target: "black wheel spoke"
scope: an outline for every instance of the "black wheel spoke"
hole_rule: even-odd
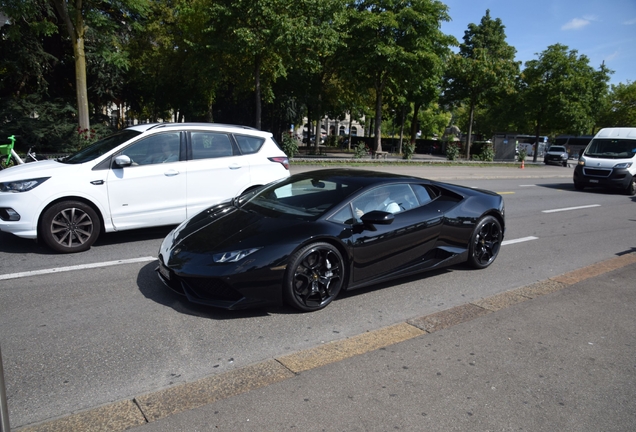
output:
[[[502,235],[501,228],[498,222],[493,217],[489,217],[481,221],[474,235],[472,246],[472,255],[471,262],[479,268],[484,268],[491,264],[497,256],[500,246]]]
[[[297,302],[306,310],[314,310],[323,307],[331,301],[338,293],[341,287],[343,266],[341,257],[330,246],[325,244],[318,247],[311,248],[301,255],[296,261],[292,282],[292,293],[295,297]]]

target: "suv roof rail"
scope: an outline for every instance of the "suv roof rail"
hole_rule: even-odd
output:
[[[211,126],[226,127],[230,127],[249,130],[254,130],[259,131],[256,128],[248,126],[242,125],[230,124],[207,122],[186,122],[182,123],[170,122],[165,122],[161,123],[156,123],[147,129],[152,129],[162,127],[167,127],[202,126]]]

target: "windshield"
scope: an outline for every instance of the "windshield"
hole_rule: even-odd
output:
[[[321,179],[317,177],[307,177],[299,178],[289,178],[271,185],[262,189],[246,201],[241,199],[241,207],[248,211],[254,211],[272,217],[282,217],[307,220],[316,220],[331,208],[340,203],[359,188],[359,186],[345,183],[338,179]]]
[[[609,159],[628,159],[633,158],[636,153],[636,140],[618,139],[593,139],[585,151],[584,156],[608,158]]]
[[[142,133],[141,132],[127,129],[102,139],[62,160],[60,162],[67,164],[79,164],[91,161],[115,148],[125,142]]]
[[[559,146],[552,146],[549,148],[549,152],[566,152],[565,147]]]

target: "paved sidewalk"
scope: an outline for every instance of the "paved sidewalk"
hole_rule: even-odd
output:
[[[23,429],[30,431],[129,430],[137,432],[211,431],[383,431],[396,430],[419,431],[527,430],[532,431],[632,431],[636,422],[636,336],[633,325],[636,312],[636,251],[576,271],[428,316],[414,318],[406,322],[191,383],[187,383],[37,426]]]

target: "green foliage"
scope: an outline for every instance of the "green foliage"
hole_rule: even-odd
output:
[[[617,85],[612,85],[608,98],[608,102],[603,112],[598,126],[603,127],[623,127],[636,126],[636,82],[628,82],[625,84],[621,83]]]
[[[453,161],[457,159],[459,155],[460,149],[460,144],[455,142],[447,142],[446,145],[446,154],[447,160]]]
[[[602,69],[596,72],[589,64],[589,59],[584,55],[578,56],[577,50],[570,50],[564,45],[557,44],[550,46],[540,54],[537,60],[528,61],[521,76],[524,86],[522,93],[521,104],[541,135],[554,135],[563,134],[582,135],[591,133],[595,123],[595,111],[598,107],[597,101],[609,71]]]
[[[474,160],[493,162],[494,158],[494,149],[492,143],[476,142],[472,144],[473,151],[472,158]]]
[[[518,151],[518,161],[520,162],[525,161],[525,159],[527,156],[527,152],[525,148],[521,147]]]
[[[454,105],[465,103],[469,110],[467,125],[468,136],[472,136],[473,121],[476,108],[483,105],[496,104],[502,95],[512,93],[519,70],[519,62],[515,61],[516,49],[506,43],[505,27],[500,19],[491,19],[489,9],[478,25],[470,23],[458,53],[449,58],[446,71],[444,99],[447,104]],[[467,153],[470,151],[467,145]]]
[[[415,152],[415,143],[408,142],[403,144],[402,155],[403,159],[408,160],[412,159],[413,155]]]
[[[369,149],[363,141],[360,141],[354,148],[354,158],[362,158],[368,155],[369,155]]]
[[[298,152],[298,140],[290,133],[284,133],[282,137],[282,141],[281,145],[282,149],[289,158],[293,158]]]
[[[328,135],[325,141],[325,145],[328,147],[337,147],[339,142],[338,138],[340,138],[336,135]]]

